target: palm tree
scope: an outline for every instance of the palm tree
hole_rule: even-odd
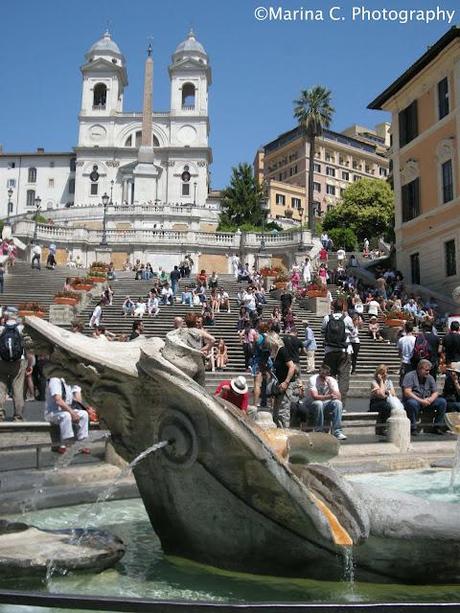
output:
[[[300,98],[294,101],[294,116],[298,121],[300,127],[308,142],[309,146],[308,190],[307,193],[309,227],[313,234],[315,228],[314,209],[313,205],[315,144],[316,138],[322,134],[324,129],[326,129],[330,126],[335,109],[331,106],[331,91],[324,87],[319,85],[306,90],[302,90]]]

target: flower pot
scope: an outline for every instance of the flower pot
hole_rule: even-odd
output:
[[[86,278],[88,282],[95,283],[104,283],[106,280],[106,276],[102,277],[95,277],[89,276]]]
[[[77,298],[65,297],[56,297],[53,299],[53,303],[55,304],[68,305],[72,306],[76,305],[78,301]]]
[[[18,315],[22,318],[28,316],[34,316],[42,318],[45,317],[45,312],[43,311],[23,310],[19,310]]]
[[[274,282],[276,283],[274,284],[276,289],[286,289],[287,285],[287,282],[283,282],[279,281],[278,282]]]
[[[405,319],[386,319],[385,321],[385,325],[389,327],[402,327],[405,325],[406,321]]]
[[[86,284],[72,285],[72,288],[76,291],[90,291],[93,287],[94,286],[93,283],[88,283]]]
[[[322,297],[326,297],[327,296],[327,292],[325,292],[322,290],[308,290],[307,295],[310,298]]]

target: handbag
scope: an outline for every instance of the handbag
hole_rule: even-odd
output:
[[[269,381],[266,384],[266,395],[269,397],[273,397],[277,396],[282,392],[279,388],[279,381],[275,374],[276,373],[271,372]]]

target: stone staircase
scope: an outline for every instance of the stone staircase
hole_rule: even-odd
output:
[[[224,338],[228,348],[229,361],[225,372],[208,372],[206,378],[206,386],[211,392],[223,378],[244,374],[244,358],[242,348],[237,337],[236,330],[239,309],[236,299],[236,295],[243,285],[237,283],[231,275],[219,275],[220,282],[230,295],[231,313],[223,312],[216,314],[215,325],[206,329],[218,339]],[[357,373],[351,376],[350,397],[368,397],[371,377],[379,363],[387,363],[394,380],[397,384],[396,374],[399,368],[399,358],[395,346],[371,340],[364,329],[361,334],[361,345]],[[121,306],[126,296],[130,295],[134,302],[140,296],[145,298],[151,286],[151,281],[135,281],[131,273],[129,277],[120,274],[117,280],[111,285],[115,293],[112,306],[104,307],[102,322],[109,331],[116,333],[130,334],[133,319],[122,317]],[[161,306],[159,314],[155,317],[143,316],[145,335],[164,337],[173,326],[174,316],[185,316],[190,310],[200,312],[201,307],[189,307],[179,304]],[[293,309],[299,337],[304,338],[305,326],[302,322],[307,318],[314,331],[319,348],[316,354],[316,365],[320,364],[324,355],[322,336],[320,330],[322,317],[300,308],[298,304],[294,303]],[[275,305],[279,307],[279,301],[268,295],[267,303],[264,307],[263,316],[268,319]],[[88,324],[95,301],[81,314],[81,319]],[[301,356],[301,362],[304,373],[306,370],[306,356]],[[185,280],[181,280],[180,287],[185,286]],[[331,286],[332,291],[335,292],[335,287]],[[84,331],[89,334],[89,328]]]

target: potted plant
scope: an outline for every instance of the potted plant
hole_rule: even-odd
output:
[[[93,288],[94,284],[94,283],[87,279],[86,278],[76,277],[71,280],[70,284],[74,291],[84,291],[86,292],[89,291]]]
[[[319,278],[317,278],[311,283],[307,287],[307,294],[309,298],[322,297],[327,297],[327,290],[326,286],[324,286]]]
[[[411,319],[410,315],[398,309],[391,309],[385,316],[385,325],[389,327],[403,327],[406,322]]]
[[[43,318],[45,316],[45,312],[44,308],[40,306],[38,302],[27,302],[19,304],[18,309],[18,314],[20,317],[31,316],[35,316]]]
[[[93,262],[90,267],[89,276],[92,276],[94,272],[95,273],[107,273],[109,269],[109,265],[105,263],[101,262]]]
[[[276,276],[274,284],[276,289],[284,289],[286,288],[289,281],[289,278],[287,274],[283,272],[281,272]]]
[[[75,306],[80,300],[80,293],[75,291],[65,290],[56,293],[53,299],[53,303],[56,304]]]
[[[107,277],[107,276],[106,272],[102,272],[90,270],[87,276],[86,275],[86,280],[93,283],[102,283],[106,281]]]

